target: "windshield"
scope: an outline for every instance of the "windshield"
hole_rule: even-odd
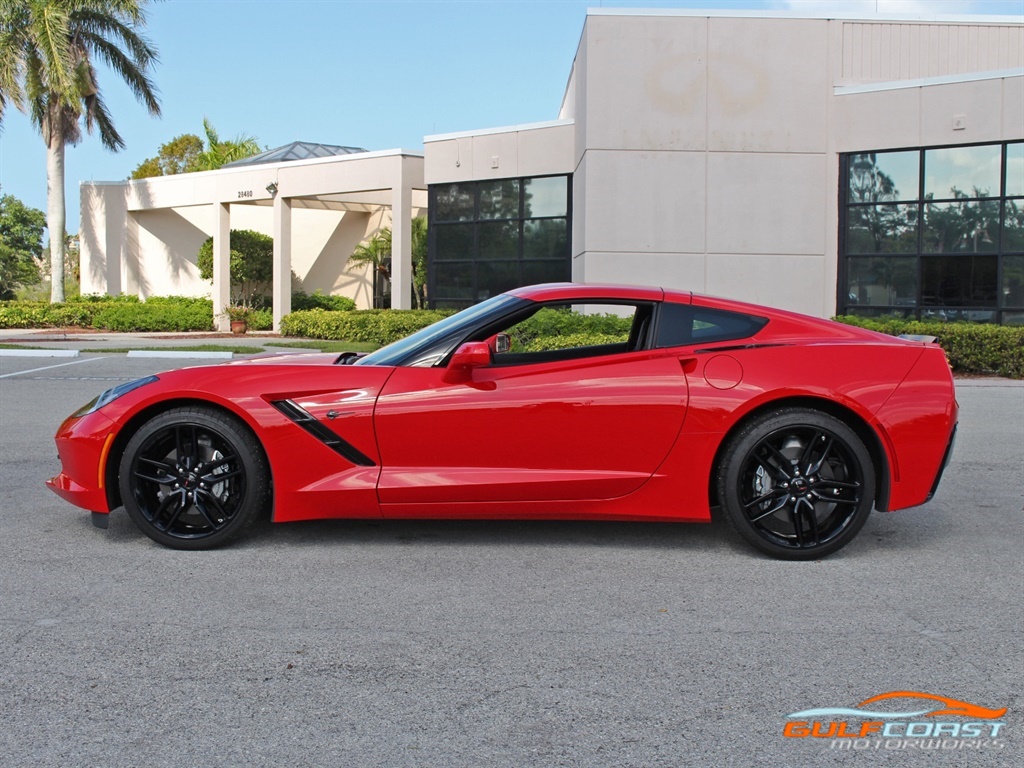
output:
[[[488,316],[505,314],[503,310],[524,302],[524,300],[507,294],[500,294],[435,323],[405,338],[388,345],[359,359],[354,365],[393,365],[428,366],[436,364],[449,350],[450,346],[460,340]]]

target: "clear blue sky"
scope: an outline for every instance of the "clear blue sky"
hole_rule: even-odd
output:
[[[77,233],[79,221],[78,183],[83,180],[120,180],[173,136],[191,132],[202,135],[202,117],[208,117],[223,138],[248,133],[270,148],[298,140],[358,146],[373,150],[397,148],[420,150],[425,135],[556,119],[588,7],[652,7],[789,10],[812,13],[901,14],[905,16],[977,13],[1024,17],[1024,0],[720,0],[661,2],[654,0],[431,0],[358,2],[345,0],[168,0],[150,5],[147,33],[161,55],[153,76],[160,90],[162,118],[151,118],[116,77],[100,68],[101,89],[128,148],[110,154],[93,135],[66,152],[68,232]],[[9,109],[0,132],[0,189],[43,211],[46,207],[45,146],[25,115]]]

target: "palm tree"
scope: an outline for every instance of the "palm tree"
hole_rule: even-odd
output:
[[[82,140],[81,119],[90,135],[96,129],[105,148],[115,152],[126,144],[115,128],[100,92],[94,61],[100,61],[120,76],[153,116],[161,114],[155,88],[146,71],[157,61],[156,49],[138,32],[146,23],[143,7],[149,0],[0,0],[0,122],[8,101],[26,113],[40,131],[47,147],[48,223],[51,258],[51,302],[64,301],[64,236],[66,219],[64,166],[65,148]]]
[[[241,134],[232,140],[221,140],[218,134],[210,121],[204,117],[203,124],[206,139],[207,149],[199,155],[197,170],[215,170],[228,163],[258,154],[263,150],[255,137]]]
[[[389,294],[390,268],[392,252],[392,231],[388,226],[380,230],[365,242],[359,244],[349,257],[347,271],[355,271],[369,267],[372,271],[373,304],[374,308],[382,308]]]

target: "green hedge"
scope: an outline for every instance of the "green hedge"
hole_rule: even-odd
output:
[[[123,332],[168,331],[209,331],[213,328],[212,305],[209,299],[185,297],[152,297],[143,303],[133,296],[103,297],[88,296],[61,304],[18,301],[0,302],[0,328],[79,327]]]
[[[923,322],[898,319],[868,319],[851,316],[841,316],[833,319],[844,323],[891,335],[914,334],[934,336],[945,351],[954,371],[961,373],[992,374],[1012,378],[1024,378],[1024,327],[969,323]]]
[[[541,310],[525,321],[517,325],[514,330],[516,340],[527,346],[536,339],[581,334],[595,334],[620,337],[615,341],[621,341],[627,339],[632,327],[633,318],[607,314],[582,314],[565,310],[545,308]],[[551,349],[559,347],[547,347]]]
[[[452,310],[368,310],[345,312],[315,310],[294,312],[283,319],[282,334],[287,336],[358,341],[386,344],[404,337],[451,314]],[[598,339],[595,344],[611,343],[627,339],[633,319],[609,315],[584,315],[566,311],[544,309],[514,328],[513,350],[519,351],[561,348],[575,344],[567,339],[560,342],[551,340],[556,338],[592,336]]]
[[[532,352],[563,349],[587,346],[594,346],[621,343],[627,339],[621,334],[610,334],[586,332],[580,332],[561,335],[541,336],[533,339],[523,345],[522,352]]]
[[[151,297],[143,302],[133,295],[111,296],[88,295],[60,304],[52,304],[42,301],[0,301],[0,328],[78,327],[123,332],[178,331],[211,331],[213,327],[212,300],[205,298],[183,297]],[[307,294],[300,292],[292,296],[293,307],[304,309],[320,307],[337,311],[352,311],[356,305],[351,298],[336,296],[326,296],[321,293]],[[251,311],[248,320],[250,330],[270,330],[273,326],[273,313],[269,307]]]
[[[292,312],[316,309],[322,309],[332,311],[353,311],[356,307],[355,301],[349,297],[326,295],[318,290],[312,294],[308,294],[302,291],[292,294],[291,307]]]
[[[281,335],[323,339],[369,342],[384,345],[405,337],[451,314],[451,310],[367,310],[342,312],[315,309],[295,312],[282,319]]]

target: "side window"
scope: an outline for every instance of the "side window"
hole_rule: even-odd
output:
[[[666,303],[661,308],[655,345],[659,348],[749,338],[762,329],[768,322],[767,318],[722,310],[682,304]]]
[[[512,324],[490,339],[495,365],[516,365],[608,355],[646,348],[653,314],[653,304],[589,304],[547,304],[528,317]]]

